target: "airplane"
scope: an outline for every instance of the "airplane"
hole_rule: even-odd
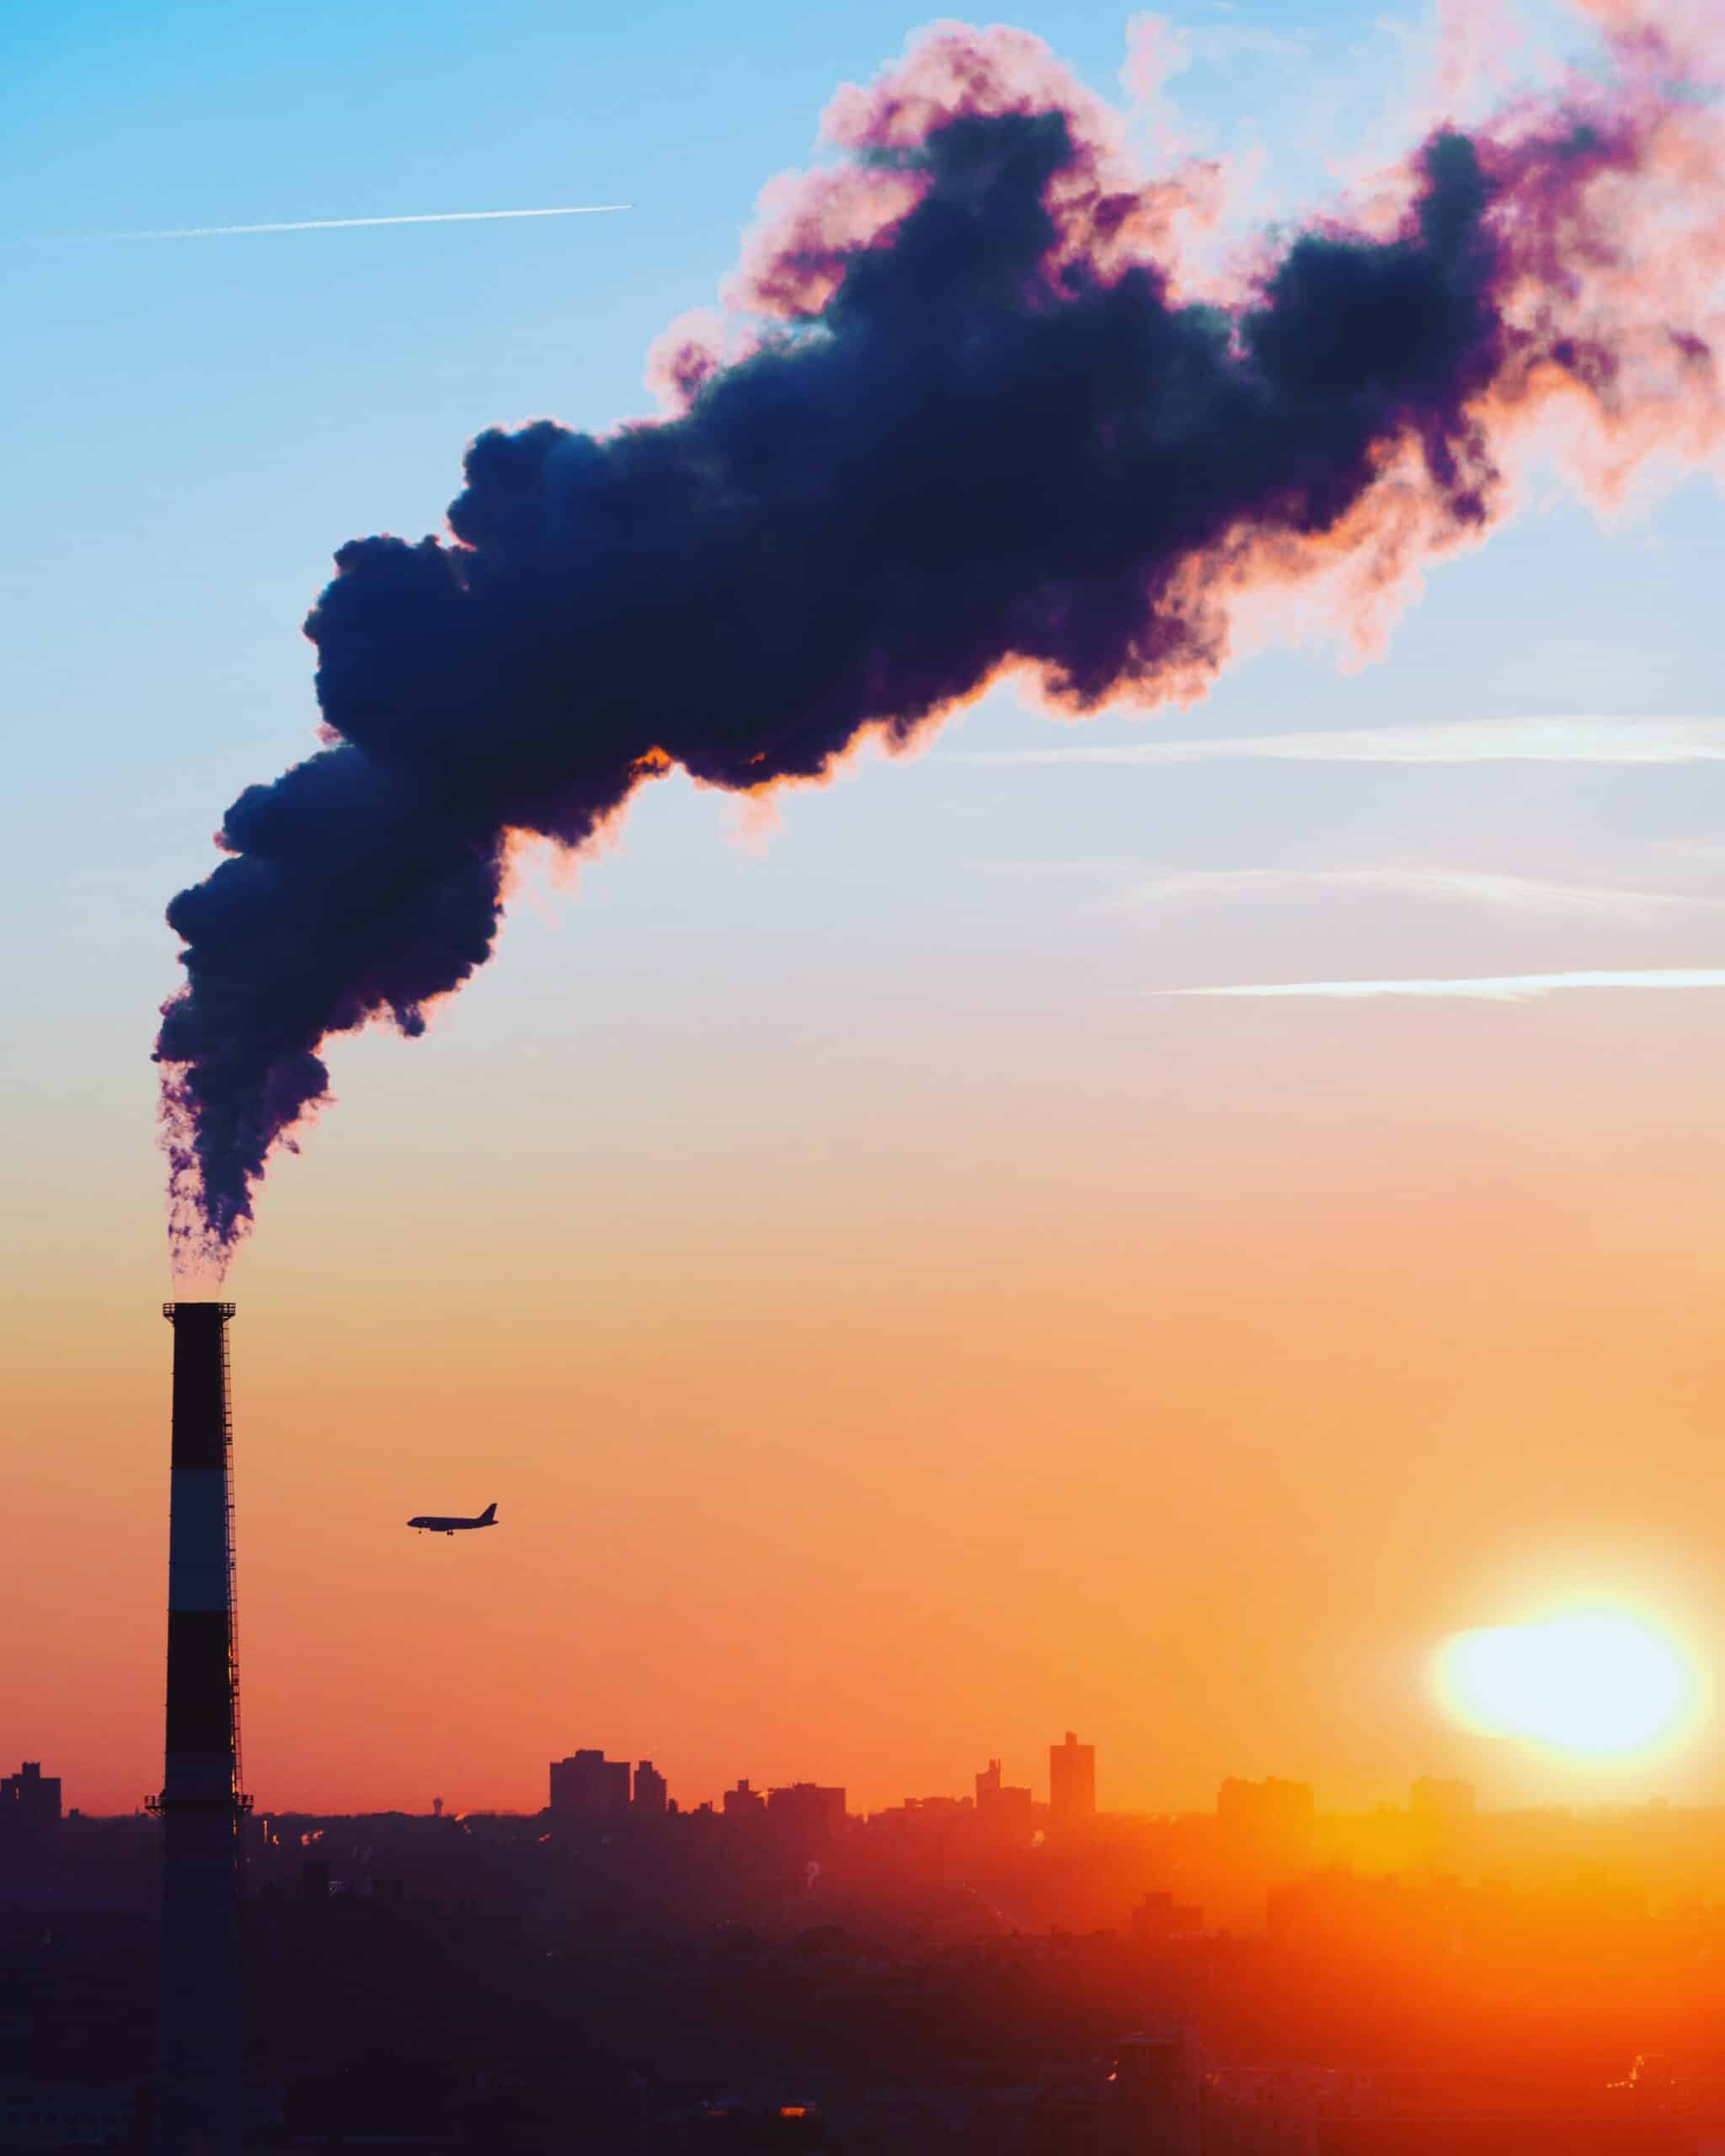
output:
[[[436,1532],[451,1535],[457,1531],[486,1528],[496,1524],[496,1505],[494,1502],[478,1517],[469,1518],[421,1515],[412,1518],[406,1523],[410,1528],[423,1532]]]

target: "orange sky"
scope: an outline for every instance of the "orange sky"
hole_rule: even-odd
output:
[[[1329,1805],[1375,1801],[1424,1771],[1475,1774],[1487,1799],[1722,1792],[1703,1752],[1643,1771],[1560,1769],[1439,1724],[1419,1682],[1423,1653],[1448,1629],[1507,1620],[1567,1587],[1635,1592],[1708,1648],[1722,1540],[1725,1153],[1706,1080],[1725,1043],[1725,1003],[1661,997],[1655,1047],[1628,1043],[1620,997],[1509,1007],[1172,1004],[1081,991],[1052,960],[1024,969],[1015,1007],[987,997],[908,1011],[894,969],[844,971],[833,995],[766,1042],[741,1026],[665,1055],[621,1027],[632,984],[589,992],[578,1113],[568,1070],[533,1065],[531,1025],[349,1045],[339,1108],[275,1178],[264,1231],[232,1282],[247,1778],[263,1806],[537,1806],[547,1758],[586,1743],[658,1762],[684,1801],[799,1775],[844,1783],[859,1804],[960,1788],[991,1754],[1044,1794],[1046,1742],[1070,1726],[1097,1742],[1105,1806],[1206,1804],[1223,1773],[1308,1777]],[[130,1806],[159,1776],[169,1350],[142,1177],[107,1238],[92,1214],[44,1204],[8,1286],[21,1336],[8,1408],[35,1461],[10,1506],[29,1513],[0,1592],[13,1640],[0,1730],[91,1810]],[[408,1534],[407,1513],[498,1501],[501,1530],[454,1542]]]

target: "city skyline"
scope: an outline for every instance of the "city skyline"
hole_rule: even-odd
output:
[[[765,2151],[808,2146],[940,2156],[958,2127],[1001,2156],[1095,2156],[1098,2130],[1146,2098],[1124,2144],[1221,2156],[1293,2156],[1334,2145],[1351,2156],[1442,2156],[1534,2147],[1637,2156],[1706,2156],[1725,2111],[1717,2034],[1725,1967],[1725,1849],[1718,1817],[1647,1805],[1591,1817],[1481,1812],[1466,1785],[1425,1779],[1394,1810],[1326,1818],[1299,1783],[1226,1781],[1204,1817],[1108,1817],[1033,1832],[992,1760],[977,1775],[977,1796],[842,1819],[835,1790],[738,1790],[723,1812],[666,1816],[637,1766],[628,1809],[514,1816],[258,1814],[246,1824],[247,2148],[384,2135],[438,2149],[596,2144],[655,2156],[727,2138]],[[31,1834],[0,1808],[4,1977],[31,2004],[0,2026],[0,2127],[145,2148],[152,2116],[147,1943],[161,1885],[159,1828],[150,1817],[38,1819]],[[602,1762],[590,1748],[553,1766]]]
[[[1215,1818],[1225,1824],[1247,1818],[1300,1822],[1364,1820],[1400,1812],[1413,1821],[1549,1815],[1604,1820],[1683,1810],[1725,1812],[1725,1803],[1674,1806],[1663,1793],[1628,1797],[1596,1788],[1573,1802],[1493,1801],[1465,1777],[1414,1772],[1356,1806],[1326,1801],[1311,1783],[1271,1772],[1253,1777],[1225,1773],[1201,1799],[1172,1806],[1103,1802],[1095,1797],[1095,1759],[1106,1747],[1078,1742],[1071,1731],[1044,1748],[1047,1764],[1028,1785],[1009,1782],[1007,1762],[996,1756],[953,1786],[901,1792],[884,1801],[849,1801],[852,1784],[824,1785],[793,1769],[782,1781],[757,1782],[751,1774],[736,1774],[728,1785],[699,1791],[675,1785],[650,1757],[611,1758],[604,1746],[579,1747],[541,1769],[540,1802],[505,1806],[465,1801],[441,1792],[423,1800],[375,1806],[330,1806],[247,1788],[248,1805],[260,1817],[398,1814],[410,1817],[529,1819],[549,1815],[594,1823],[624,1816],[768,1816],[771,1799],[811,1796],[835,1814],[858,1825],[902,1814],[968,1814],[1035,1833],[1081,1828],[1089,1822]],[[14,1773],[0,1776],[0,1830],[29,1833],[45,1819],[142,1817],[152,1802],[109,1811],[95,1803],[27,1758]],[[1068,1756],[1076,1752],[1087,1763],[1077,1769],[1077,1789],[1063,1788]]]

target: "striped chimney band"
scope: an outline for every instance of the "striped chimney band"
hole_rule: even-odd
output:
[[[238,1826],[249,1802],[240,1792],[237,1664],[233,1628],[229,1416],[226,1328],[235,1306],[218,1302],[180,1302],[163,1306],[174,1330],[165,1758],[163,1791],[152,1803],[163,1819],[163,1893],[158,2147],[162,2156],[208,2150],[211,2156],[240,2156],[243,2125],[239,1999]]]

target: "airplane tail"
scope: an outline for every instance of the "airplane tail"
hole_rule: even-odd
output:
[[[497,1508],[495,1502],[488,1506],[479,1517],[478,1524],[482,1525],[494,1524]]]

